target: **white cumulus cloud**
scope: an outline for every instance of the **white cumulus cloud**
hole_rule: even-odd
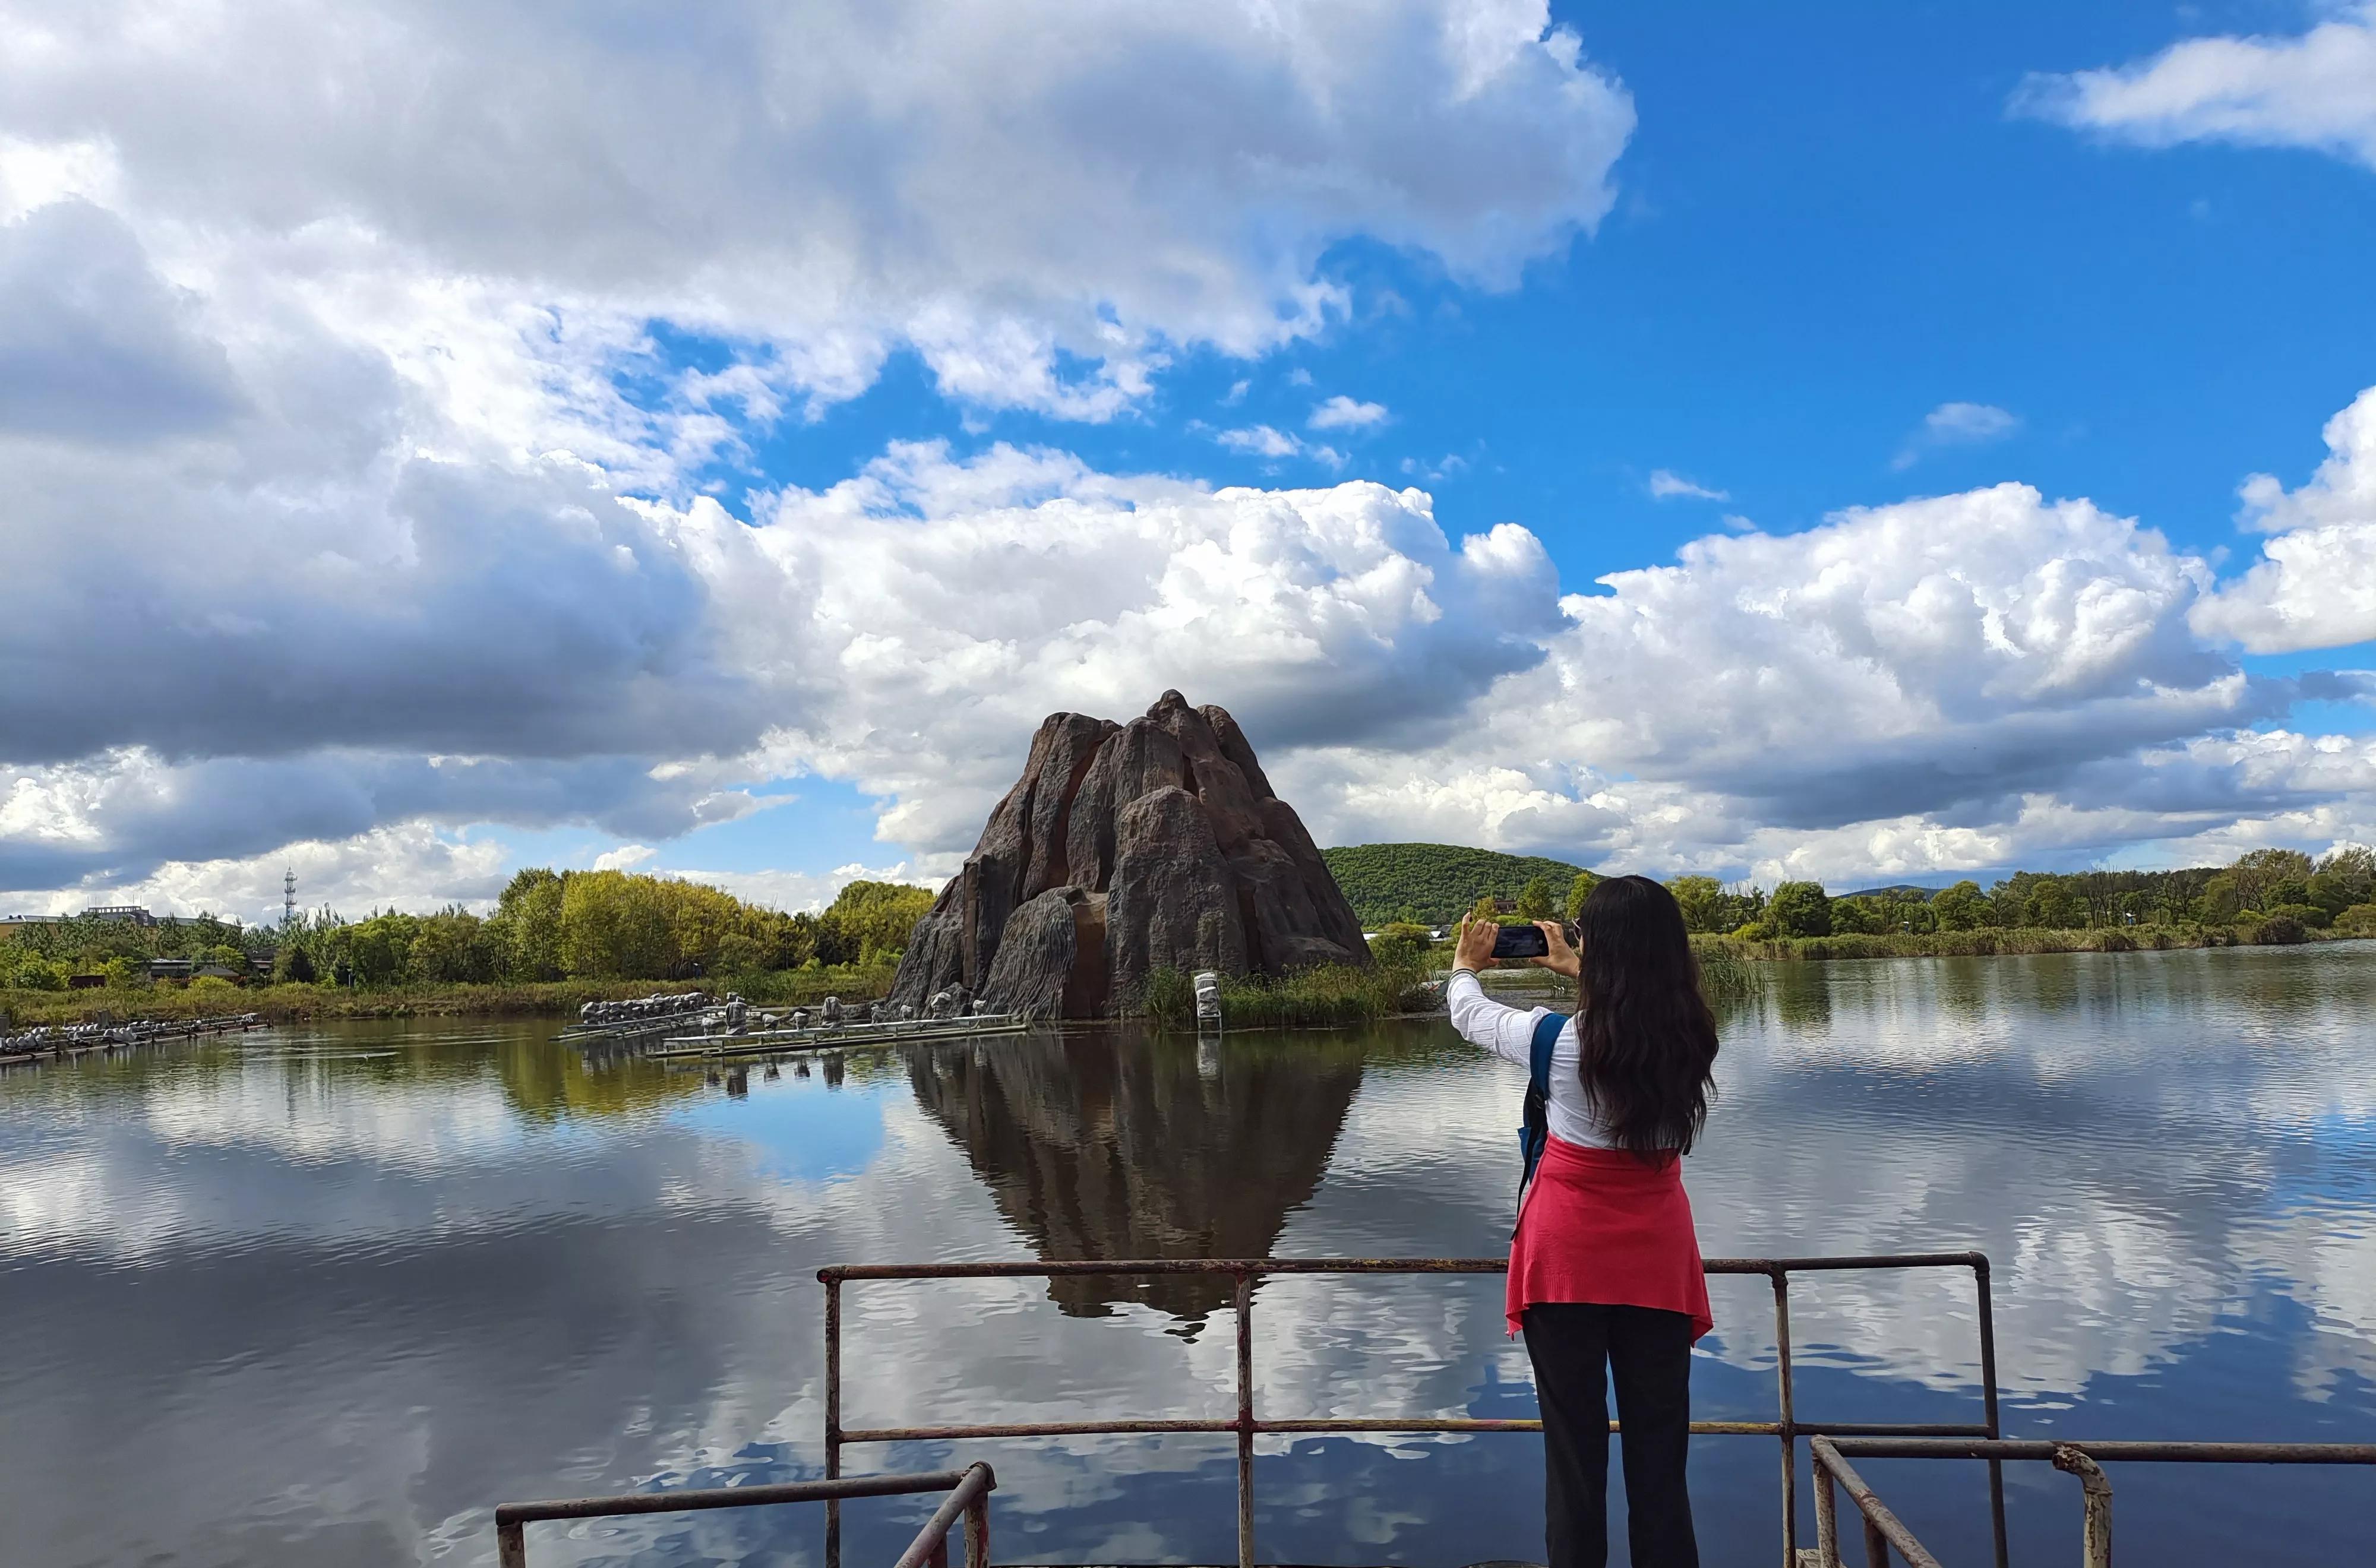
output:
[[[2245,524],[2273,536],[2261,544],[2262,559],[2194,612],[2194,626],[2208,636],[2230,638],[2256,653],[2289,652],[2376,640],[2376,387],[2370,387],[2330,421],[2323,432],[2330,454],[2307,483],[2288,493],[2273,475],[2253,475],[2242,487]]]
[[[1310,428],[1320,430],[1370,428],[1388,419],[1388,410],[1381,403],[1359,401],[1348,396],[1332,396],[1314,409],[1308,422]]]
[[[1723,490],[1707,487],[1664,469],[1657,469],[1650,474],[1647,490],[1654,499],[1688,498],[1724,501],[1730,500],[1729,493]]]
[[[1247,455],[1276,458],[1300,455],[1303,450],[1302,443],[1296,437],[1267,425],[1222,430],[1215,438],[1226,448]]]
[[[0,135],[27,193],[57,192],[82,157],[81,184],[113,190],[126,217],[189,277],[260,265],[342,316],[401,343],[466,293],[476,315],[522,327],[505,349],[566,378],[570,357],[533,315],[559,312],[579,347],[627,351],[653,318],[726,339],[774,386],[825,401],[862,391],[892,351],[913,349],[953,397],[1103,419],[1139,398],[1175,345],[1255,355],[1334,318],[1349,298],[1320,266],[1330,245],[1359,235],[1436,257],[1458,281],[1498,289],[1597,223],[1613,200],[1610,173],[1634,124],[1630,98],[1534,0],[1477,7],[1452,0],[1287,0],[1259,6],[1028,0],[951,9],[919,0],[720,0],[691,20],[669,6],[519,7],[402,0],[166,7],[142,26],[70,0],[0,3]],[[513,395],[555,390],[515,369]]]
[[[2180,42],[2149,59],[2122,66],[2030,77],[2013,100],[2015,110],[2152,148],[2204,140],[2317,149],[2376,167],[2376,6],[2350,5],[2298,37],[2204,37]]]
[[[2024,485],[1848,511],[1803,534],[1702,538],[1673,564],[1606,576],[1598,593],[1567,595],[1543,664],[1503,677],[1446,742],[1420,754],[1359,744],[1317,748],[1270,771],[1310,794],[1338,841],[1405,836],[1591,855],[1607,863],[1776,876],[1847,876],[2085,861],[2130,845],[2282,824],[2282,841],[2327,843],[2376,817],[2367,747],[2346,737],[2272,737],[2254,729],[2330,678],[2260,681],[2192,636],[2187,617],[2214,584],[2208,563],[2173,550],[2156,533],[2082,501],[2049,503]]]
[[[1892,461],[1893,469],[1911,468],[1928,451],[1949,447],[1984,445],[2008,437],[2020,428],[2020,417],[1997,406],[1962,401],[1942,402],[1926,416],[1921,425]]]

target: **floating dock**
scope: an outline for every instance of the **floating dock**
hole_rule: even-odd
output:
[[[872,1048],[903,1044],[992,1038],[1021,1034],[1030,1027],[1028,1019],[996,1013],[939,1019],[922,1018],[860,1024],[771,1028],[730,1035],[683,1035],[668,1037],[659,1048],[644,1052],[650,1058],[718,1058],[778,1054],[806,1051]]]
[[[247,1014],[202,1018],[41,1026],[13,1034],[0,1033],[0,1066],[18,1065],[45,1060],[61,1060],[90,1053],[246,1030],[266,1026],[259,1014]]]

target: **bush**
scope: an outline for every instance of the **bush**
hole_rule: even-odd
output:
[[[2348,907],[2334,918],[2333,929],[2342,933],[2358,936],[2376,936],[2376,903],[2364,903]]]
[[[1771,927],[1762,921],[1751,921],[1741,925],[1731,933],[1735,940],[1742,942],[1762,942],[1769,940],[1773,934]]]
[[[2269,912],[2271,918],[2284,917],[2291,918],[2309,930],[2324,930],[2332,924],[2334,916],[2331,912],[2315,905],[2302,903],[2274,906]]]
[[[1427,929],[1411,923],[1396,922],[1388,925],[1369,942],[1372,961],[1387,967],[1414,968],[1423,965],[1432,942]]]
[[[2300,944],[2308,940],[2307,930],[2300,921],[2288,914],[2274,912],[2259,922],[2253,932],[2252,939],[2256,944],[2267,945]]]
[[[1137,1002],[1138,1010],[1166,1025],[1193,1023],[1195,1012],[1193,978],[1189,972],[1167,967],[1155,969],[1148,975]],[[1123,1000],[1125,1011],[1128,1005],[1127,998]]]

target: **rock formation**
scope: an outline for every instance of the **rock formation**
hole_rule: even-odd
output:
[[[1220,707],[1191,707],[1177,692],[1167,692],[1145,716],[1123,725],[1069,712],[1049,716],[1035,734],[1022,777],[992,814],[974,851],[913,932],[890,999],[921,1006],[937,991],[955,986],[1030,1016],[1093,1017],[1131,1001],[1157,968],[1273,974],[1321,963],[1368,964],[1360,926],[1293,809],[1276,796],[1238,725]]]

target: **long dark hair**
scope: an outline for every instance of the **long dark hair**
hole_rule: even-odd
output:
[[[1577,914],[1581,963],[1577,1022],[1582,1082],[1598,1115],[1620,1147],[1646,1158],[1689,1152],[1705,1122],[1718,1043],[1715,1019],[1700,990],[1698,969],[1680,908],[1668,889],[1645,876],[1605,878],[1595,886]]]

